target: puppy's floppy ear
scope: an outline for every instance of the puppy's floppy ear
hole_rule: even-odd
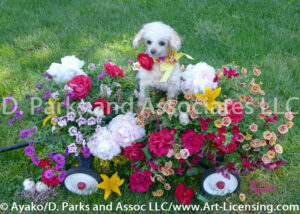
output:
[[[141,29],[135,36],[133,42],[133,47],[136,48],[140,43],[143,37],[144,31],[144,29]]]
[[[181,40],[177,32],[172,29],[170,33],[171,34],[170,45],[172,49],[179,50],[181,46]]]

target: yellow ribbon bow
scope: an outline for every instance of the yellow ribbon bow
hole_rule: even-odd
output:
[[[185,56],[186,57],[189,59],[194,60],[190,55],[180,52],[179,54],[176,50],[172,50],[171,54],[169,56],[165,57],[165,59],[164,61],[159,58],[156,57],[152,59],[154,59],[154,63],[159,64],[160,64],[160,71],[164,73],[160,81],[161,82],[166,82],[171,74],[173,70],[175,65],[181,57]]]
[[[55,110],[55,106],[59,100],[61,98],[57,98],[54,100],[50,97],[48,101],[48,103],[49,107],[45,110],[50,114],[43,120],[43,126],[45,126],[45,125],[50,119],[54,118],[59,111],[59,106],[57,106],[56,112]],[[53,125],[57,125],[56,124],[55,122],[51,120],[51,124]]]

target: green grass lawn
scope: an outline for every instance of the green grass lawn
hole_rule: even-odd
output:
[[[218,67],[233,61],[243,66],[259,65],[263,72],[262,77],[267,98],[272,100],[274,96],[284,103],[290,96],[300,97],[300,4],[298,0],[265,1],[261,0],[245,1],[234,0],[220,1],[199,1],[195,0],[183,1],[162,1],[158,0],[144,1],[117,0],[111,1],[89,0],[64,1],[54,0],[49,1],[35,0],[0,0],[0,96],[5,97],[11,93],[20,98],[25,94],[30,92],[37,79],[46,71],[52,62],[59,62],[61,57],[68,55],[74,55],[88,63],[98,63],[104,57],[111,57],[118,65],[126,65],[128,59],[136,59],[136,55],[143,50],[141,46],[139,50],[132,48],[132,39],[144,23],[160,20],[172,26],[181,36],[183,40],[182,51],[194,57],[196,62],[204,61],[213,66]],[[300,145],[299,118],[297,114],[294,121],[295,127],[283,140],[284,158],[290,162],[274,172],[258,171],[242,177],[242,185],[239,192],[244,192],[248,199],[243,203],[252,204],[259,202],[265,204],[300,204]],[[15,193],[22,189],[22,181],[29,177],[37,178],[38,170],[24,154],[23,149],[0,154],[0,202],[12,203]],[[150,192],[143,194],[129,192],[128,185],[122,185],[122,198],[112,194],[107,201],[103,201],[103,191],[99,191],[91,196],[80,196],[71,194],[62,189],[59,192],[56,202],[68,201],[71,205],[81,201],[90,204],[104,204],[121,202],[131,204],[144,204],[150,201],[154,202],[173,201],[173,194],[166,195],[162,198],[153,198]],[[8,127],[7,120],[0,119],[0,147],[16,143],[18,138],[17,130],[27,127],[28,119],[16,126]],[[271,185],[276,185],[275,193],[264,193],[259,197],[253,194],[249,194],[249,185],[252,179],[258,180],[264,180]],[[236,195],[221,198],[209,197],[210,203],[229,201],[233,203],[241,203]],[[300,111],[300,101],[292,101],[292,111]],[[195,178],[195,187],[199,186],[199,179]],[[189,63],[183,59],[181,63]],[[195,199],[193,203],[201,203]]]

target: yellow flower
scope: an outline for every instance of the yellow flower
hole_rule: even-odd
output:
[[[291,122],[290,120],[287,124],[287,128],[292,128],[293,124],[292,120]]]
[[[156,197],[161,197],[163,194],[164,193],[162,189],[158,189],[160,190],[154,191],[153,190],[152,195]]]
[[[97,187],[105,190],[104,199],[107,200],[107,199],[110,195],[112,191],[118,194],[118,195],[122,195],[121,194],[119,187],[124,183],[124,179],[120,179],[117,172],[116,173],[115,172],[111,178],[110,179],[107,175],[101,174],[100,175],[103,180],[104,181],[97,185]]]
[[[239,199],[242,201],[245,201],[246,197],[244,193],[240,193],[239,195]]]
[[[61,98],[56,98],[54,101],[51,97],[48,99],[48,103],[49,107],[45,110],[47,110],[48,115],[43,121],[43,126],[45,126],[48,121],[56,116],[56,114],[60,112],[59,106],[56,107],[56,111],[55,108],[55,106],[60,99]],[[56,124],[55,122],[51,120],[51,124],[53,125],[57,125]]]
[[[251,140],[252,139],[252,135],[251,134],[247,134],[245,138],[247,140]]]
[[[222,121],[218,120],[216,120],[215,122],[214,120],[214,124],[217,128],[221,128],[222,126]]]
[[[243,67],[241,70],[242,73],[246,74],[247,73],[247,69]]]
[[[196,94],[194,95],[198,98],[203,98],[205,102],[205,105],[208,110],[212,110],[212,109],[222,103],[220,102],[215,100],[219,95],[221,91],[221,87],[218,88],[212,91],[210,87],[208,86],[206,87],[205,88],[205,94]]]

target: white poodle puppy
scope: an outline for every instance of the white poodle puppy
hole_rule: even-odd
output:
[[[165,57],[169,55],[172,50],[179,50],[181,45],[181,40],[178,34],[169,26],[161,22],[153,22],[144,25],[142,29],[138,32],[133,41],[133,46],[136,47],[143,41],[146,47],[146,53],[151,57]],[[172,72],[167,81],[161,83],[160,81],[164,73],[160,69],[160,65],[155,63],[154,63],[151,71],[146,70],[141,67],[136,77],[140,80],[139,84],[140,86],[139,101],[138,103],[140,107],[145,104],[146,97],[145,90],[149,85],[160,90],[167,92],[167,98],[173,98],[177,96],[180,89],[180,78],[181,72],[179,63],[177,62],[174,67]]]

